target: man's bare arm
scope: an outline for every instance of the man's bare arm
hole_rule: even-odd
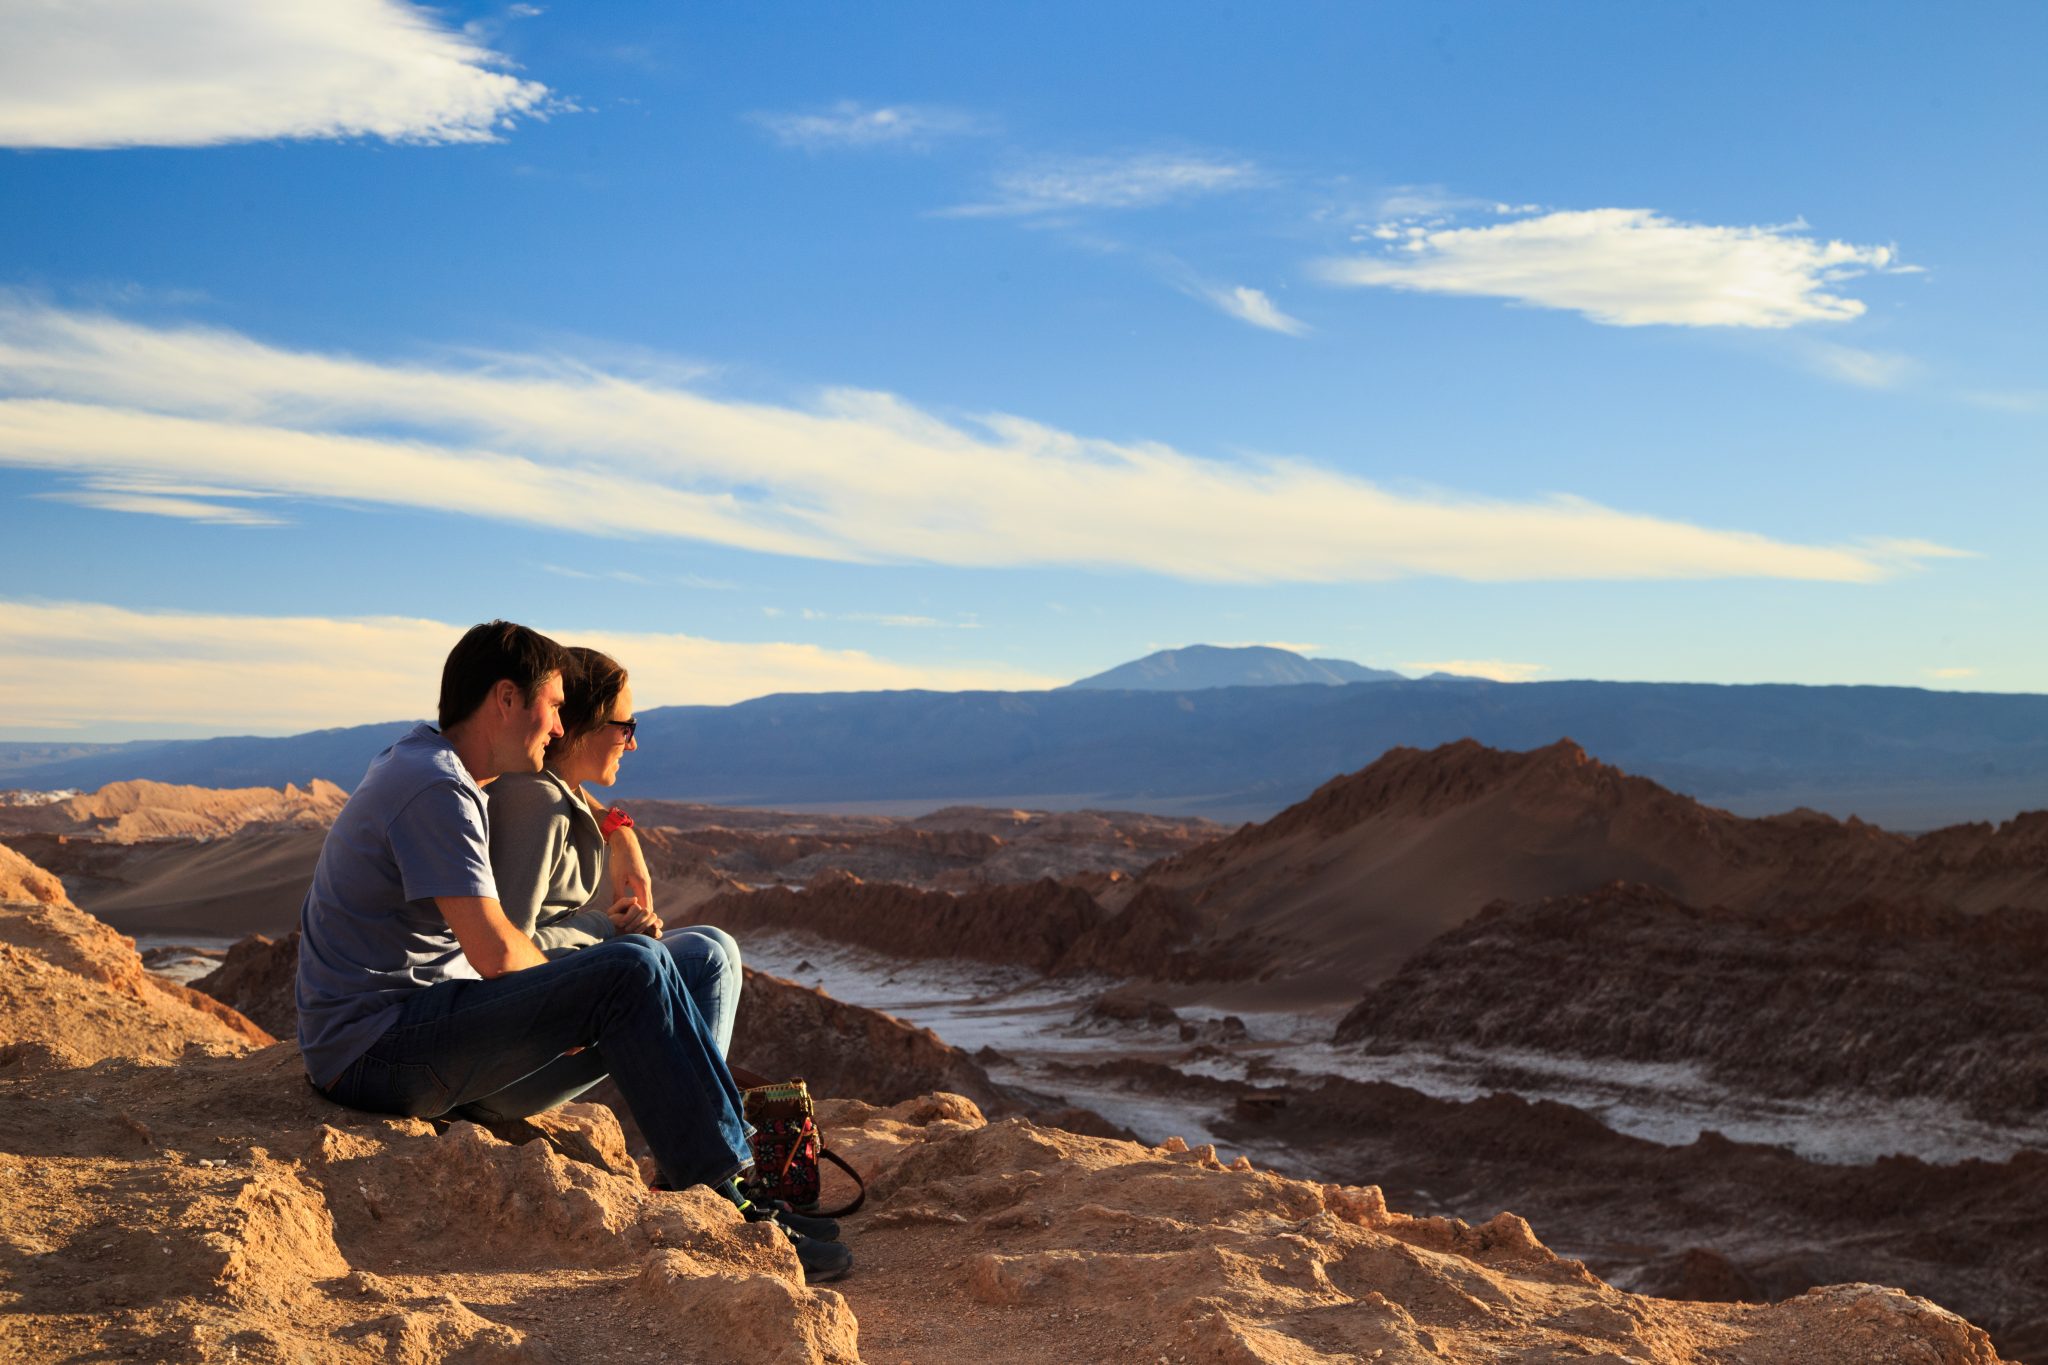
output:
[[[506,918],[497,899],[476,897],[435,897],[435,904],[455,935],[471,965],[486,980],[495,979],[508,973],[545,964],[547,960],[537,947]]]

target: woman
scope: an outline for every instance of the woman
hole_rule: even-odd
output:
[[[595,649],[570,648],[560,720],[564,734],[548,743],[542,772],[502,774],[489,788],[490,863],[505,916],[551,958],[568,955],[619,934],[646,934],[665,946],[721,1058],[729,1049],[742,981],[739,947],[725,931],[706,925],[666,931],[639,895],[615,893],[606,838],[610,817],[602,825],[582,789],[614,784],[623,753],[636,748],[633,694],[624,668]],[[784,1202],[751,1202],[737,1181],[716,1187],[750,1220],[773,1219],[790,1235],[809,1283],[839,1278],[851,1267],[851,1254],[837,1242],[837,1221],[799,1214]],[[556,1087],[542,1098],[520,1095],[528,1113],[570,1097]],[[533,1077],[535,1089],[546,1088],[547,1080]]]
[[[625,669],[595,649],[571,648],[572,666],[564,674],[565,699],[560,712],[563,735],[548,744],[543,771],[502,775],[489,787],[490,861],[506,918],[531,937],[545,955],[555,958],[627,932],[658,937],[673,958],[722,1055],[729,1051],[742,980],[740,952],[732,936],[710,925],[667,930],[637,895],[614,895],[605,832],[581,790],[614,784],[623,754],[637,747],[632,690]]]

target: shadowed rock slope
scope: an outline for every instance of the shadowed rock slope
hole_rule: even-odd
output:
[[[1516,907],[1499,904],[1437,939],[1369,993],[1340,1023],[1336,1040],[1386,1052],[1417,1044],[1482,1051],[1521,1050],[1593,1059],[1692,1064],[1734,1091],[1801,1098],[1826,1092],[1935,1100],[1952,1112],[1999,1124],[2038,1121],[2048,1110],[2048,917],[2035,910],[1999,910],[1980,915],[1862,903],[1818,912],[1697,910],[1654,888],[1617,884],[1595,893]]]
[[[874,1179],[872,1210],[853,1225],[861,1263],[842,1293],[805,1287],[791,1247],[704,1191],[651,1192],[635,1177],[604,1109],[569,1105],[547,1117],[552,1136],[516,1146],[460,1121],[446,1127],[341,1110],[309,1090],[293,1047],[228,1040],[165,1060],[112,1054],[94,1063],[20,1035],[11,1001],[0,1032],[0,1305],[9,1353],[28,1360],[124,1357],[176,1362],[656,1362],[953,1362],[1017,1357],[1116,1362],[1160,1354],[1275,1363],[1350,1359],[1736,1361],[1850,1365],[1890,1357],[1947,1365],[1996,1365],[1986,1335],[1951,1313],[1893,1290],[1842,1285],[1769,1307],[1666,1303],[1623,1294],[1547,1250],[1509,1214],[1479,1226],[1389,1212],[1376,1189],[1300,1182],[1217,1163],[1211,1150],[1086,1138],[1012,1119],[991,1125],[965,1097],[936,1095],[883,1110],[852,1101],[826,1105],[824,1120]],[[55,1033],[84,1023],[121,979],[141,966],[12,887],[0,913],[8,944],[78,984],[46,997]],[[159,1029],[202,1029],[210,1018],[179,999],[143,1000]],[[11,867],[15,884],[48,886]]]
[[[2048,812],[2024,815],[2001,826],[1963,825],[1912,837],[1808,812],[1745,820],[1593,760],[1569,740],[1520,754],[1462,741],[1432,750],[1395,749],[1366,769],[1336,779],[1271,820],[1154,866],[1139,884],[1186,907],[1199,921],[1194,947],[1236,940],[1260,958],[1259,971],[1284,971],[1303,993],[1345,994],[1394,970],[1411,952],[1495,900],[1521,902],[1585,892],[1616,880],[1653,885],[1687,902],[1765,913],[1822,912],[1871,899],[1979,913],[2004,907],[2048,911]]]

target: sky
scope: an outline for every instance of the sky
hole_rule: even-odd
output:
[[[0,0],[0,739],[89,741],[316,729],[427,713],[445,649],[471,622],[505,616],[617,654],[643,707],[802,691],[1050,687],[1178,644],[1270,644],[1417,674],[1441,668],[1520,682],[1579,678],[2048,691],[2047,419],[2047,8],[2038,5],[1509,3],[730,6]]]

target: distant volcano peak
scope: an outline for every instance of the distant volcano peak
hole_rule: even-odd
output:
[[[1232,687],[1307,685],[1340,686],[1353,683],[1406,681],[1404,674],[1331,658],[1311,658],[1282,647],[1265,645],[1225,646],[1198,644],[1174,649],[1165,649],[1070,684],[1061,690],[1129,690],[1182,691]]]

